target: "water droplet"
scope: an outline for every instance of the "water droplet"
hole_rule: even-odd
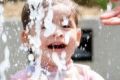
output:
[[[2,36],[2,40],[5,44],[7,41],[7,37],[5,33],[3,33]]]

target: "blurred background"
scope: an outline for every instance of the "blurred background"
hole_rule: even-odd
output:
[[[119,37],[120,31],[120,26],[105,26],[101,24],[99,17],[103,12],[107,11],[108,5],[109,0],[74,0],[75,2],[79,4],[79,8],[81,12],[82,16],[82,19],[80,16],[79,21],[79,27],[81,27],[84,33],[84,36],[82,36],[82,45],[80,45],[76,52],[77,54],[78,55],[73,57],[75,58],[73,58],[76,63],[79,63],[88,65],[92,66],[90,67],[97,72],[105,78],[105,80],[120,80],[120,60],[119,62],[120,56],[120,46],[119,48],[120,42],[120,35]],[[19,70],[23,68],[27,65],[27,54],[22,51],[21,50],[20,37],[19,39],[22,26],[21,21],[21,11],[26,1],[27,0],[0,0],[0,5],[2,5],[4,10],[2,14],[0,14],[1,15],[5,18],[1,19],[4,20],[2,27],[0,24],[0,74],[5,74],[7,79],[5,80],[9,80],[9,77],[13,74]],[[2,65],[4,61],[5,58],[8,57],[6,54],[9,55],[10,64],[5,66]],[[5,69],[5,73],[2,73],[2,71],[5,67],[8,67],[6,71]],[[87,44],[87,48],[83,45]],[[88,42],[86,41],[88,38]],[[0,80],[2,80],[1,77]]]

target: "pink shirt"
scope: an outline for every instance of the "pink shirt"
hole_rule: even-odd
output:
[[[65,78],[61,79],[62,80],[104,80],[99,74],[90,69],[90,67],[85,65],[79,64],[71,64],[70,67],[66,72],[67,75],[63,77]],[[29,68],[22,70],[16,73],[15,75],[11,76],[11,79],[9,80],[31,80],[29,75],[28,72],[34,72],[34,67],[29,67]],[[50,73],[52,74],[48,76],[47,79],[48,80],[54,80],[56,73],[54,72],[55,73]],[[42,80],[44,79],[39,79]]]

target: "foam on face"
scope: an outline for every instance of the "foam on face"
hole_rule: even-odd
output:
[[[58,70],[54,79],[55,80],[61,80],[65,77],[63,77],[64,75],[64,71],[67,69],[66,64],[65,57],[66,59],[66,52],[64,50],[61,54],[61,56],[57,56],[59,55],[55,52],[52,53],[52,58],[54,63],[57,65],[58,69]]]
[[[40,38],[41,30],[42,20],[44,17],[44,15],[45,17],[44,21],[44,25],[45,29],[44,35],[45,37],[49,37],[51,35],[55,32],[57,26],[52,22],[53,18],[53,11],[52,7],[51,3],[52,5],[52,0],[45,0],[48,1],[49,5],[48,6],[48,11],[46,15],[46,17],[45,15],[45,11],[43,10],[43,6],[40,4],[42,4],[42,0],[38,1],[39,0],[29,0],[26,2],[28,2],[30,10],[30,16],[31,22],[29,22],[29,28],[32,29],[32,26],[35,25],[35,34],[36,32],[35,36],[31,36],[31,35],[28,36],[29,40],[29,44],[32,45],[32,50],[33,48],[34,53],[39,54],[40,57],[42,54],[42,50],[40,48],[41,42]],[[59,57],[58,53],[54,52],[53,53],[49,53],[47,54],[51,54],[53,62],[57,65],[58,69],[57,73],[59,74],[57,75],[56,76],[54,80],[61,80],[60,76],[59,75],[60,72],[62,75],[63,70],[66,70],[66,53],[64,50]],[[43,73],[42,74],[42,69],[40,65],[41,63],[40,58],[36,58],[36,61],[35,70],[32,75],[31,78],[31,80],[39,80],[37,79],[44,80],[48,80],[47,78],[48,76]],[[71,33],[72,32],[67,32],[67,34],[65,34],[65,43],[68,44],[69,42],[70,37]],[[63,21],[62,23],[63,27],[64,25],[68,25],[69,21],[66,17],[63,17]],[[34,7],[34,9],[30,6],[33,5]],[[26,28],[26,32],[30,32],[27,30]]]
[[[62,25],[65,26],[69,24],[69,19],[67,19],[64,15]]]
[[[42,19],[43,19],[45,12],[44,14],[43,6],[41,6],[42,2],[42,0],[30,0],[26,1],[28,2],[30,10],[30,16],[29,16],[31,20],[31,22],[29,22],[29,27],[31,30],[34,24],[35,30],[35,35],[33,36],[29,35],[28,39],[29,37],[29,44],[32,45],[32,47],[31,45],[33,52],[34,50],[34,53],[38,55],[36,59],[35,71],[33,72],[30,79],[33,80],[40,80],[38,79],[43,80],[42,78],[46,79],[45,78],[45,76],[40,76],[44,74],[41,72],[41,65],[40,67],[41,61],[39,60],[41,55],[42,55],[42,50],[40,48],[41,43],[40,36],[40,32],[42,23]],[[34,10],[33,8],[34,6]],[[29,72],[28,73],[29,75]]]
[[[70,39],[70,35],[72,34],[70,31],[66,33],[65,36],[65,43],[68,44]]]
[[[60,70],[65,70],[66,68],[66,60],[65,62],[66,56],[66,52],[64,50],[61,54],[61,56],[60,56],[55,52],[52,53],[52,58],[55,64],[57,65],[58,69],[58,70],[62,71]]]
[[[63,19],[62,26],[68,26],[69,24],[69,19],[68,18],[64,16]],[[70,39],[71,32],[67,32],[65,35],[65,43],[68,44]]]
[[[40,52],[39,48],[41,44],[41,42],[39,38],[40,34],[41,27],[40,29],[40,27],[42,23],[41,19],[42,20],[44,16],[44,13],[42,5],[41,7],[42,2],[41,4],[42,0],[38,0],[40,1],[36,0],[32,1],[34,0],[28,0],[28,2],[30,10],[30,16],[29,16],[31,20],[31,22],[29,22],[29,27],[31,30],[34,24],[35,28],[35,31],[36,35],[34,36],[29,35],[29,44],[31,44],[33,49],[34,49],[36,54],[40,54]],[[34,10],[33,8],[34,6]]]
[[[55,32],[56,28],[56,25],[52,23],[53,15],[53,11],[51,7],[51,4],[48,9],[48,12],[46,17],[44,21],[46,23],[44,25],[46,29],[44,35],[46,37],[50,36],[51,35]]]
[[[66,57],[66,52],[64,50],[61,54],[61,59],[65,59]]]

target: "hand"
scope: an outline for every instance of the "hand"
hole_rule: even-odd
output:
[[[120,25],[120,6],[118,7],[117,7],[111,11],[109,12],[107,12],[103,14],[100,16],[101,22],[105,25]]]

